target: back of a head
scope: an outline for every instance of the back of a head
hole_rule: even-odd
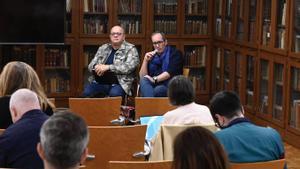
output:
[[[29,80],[29,70],[27,70],[31,67],[29,65],[23,62],[18,61],[14,61],[6,64],[3,69],[0,76],[0,96],[10,95],[18,89],[23,88],[29,88],[30,84]]]
[[[215,118],[215,114],[220,114],[218,115],[224,116],[229,119],[239,114],[242,110],[242,106],[238,95],[235,93],[231,91],[223,91],[216,93],[213,97],[210,102],[210,110],[213,117]]]
[[[19,118],[25,113],[31,110],[38,109],[40,109],[40,106],[38,98],[36,93],[28,89],[19,89],[11,95],[10,102],[10,108],[11,112],[16,114],[18,117],[16,118]],[[15,118],[14,120],[15,115],[12,115],[13,120],[15,123]]]
[[[184,76],[182,75],[178,75],[180,76],[176,76],[171,79],[168,86],[168,96],[171,104],[174,105],[178,106],[179,105],[185,105],[193,102],[195,97],[195,92],[192,84],[191,81]]]
[[[45,159],[52,167],[57,168],[70,168],[74,167],[79,164],[82,156],[86,148],[88,143],[89,137],[87,126],[83,119],[77,115],[73,113],[67,112],[57,112],[46,121],[43,125],[40,134],[41,142],[41,146],[44,152]]]
[[[177,136],[174,142],[174,156],[173,169],[229,169],[229,162],[225,152],[224,152],[223,148],[214,135],[208,130],[202,127],[193,127],[189,128],[177,135]]]

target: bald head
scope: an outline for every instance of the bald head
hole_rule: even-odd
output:
[[[10,110],[12,118],[12,121],[15,123],[17,121],[27,112],[34,109],[41,109],[40,106],[38,98],[35,92],[32,91],[28,89],[19,89],[11,95],[10,104]]]

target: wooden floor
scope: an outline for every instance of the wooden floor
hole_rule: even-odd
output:
[[[288,169],[300,169],[300,149],[298,149],[286,143],[284,144],[285,148],[285,153],[286,151],[285,157],[287,161],[288,167]]]

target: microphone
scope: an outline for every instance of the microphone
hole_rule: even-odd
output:
[[[151,54],[154,55],[159,51],[156,49],[152,51]]]

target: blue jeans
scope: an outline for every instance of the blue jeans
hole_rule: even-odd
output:
[[[85,86],[83,94],[84,97],[92,97],[100,93],[110,97],[123,96],[121,97],[125,96],[126,93],[125,92],[119,84],[114,84],[110,85],[104,84],[100,84],[95,81],[93,81],[93,82]]]
[[[155,84],[150,81],[150,80],[144,77],[140,80],[140,88],[141,96],[144,97],[166,97],[167,95],[167,86],[164,84]]]

